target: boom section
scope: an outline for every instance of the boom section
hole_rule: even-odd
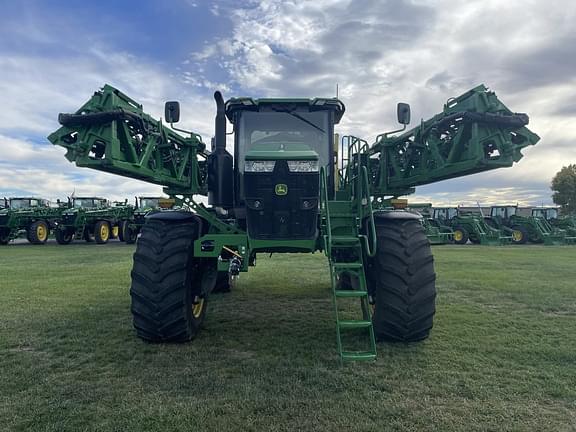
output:
[[[530,118],[525,114],[512,112],[498,99],[495,93],[481,85],[456,98],[449,99],[440,113],[416,127],[398,136],[379,135],[368,151],[373,196],[397,196],[412,192],[414,187],[439,181],[482,172],[494,169],[511,166],[523,157],[521,150],[526,147],[537,143],[541,138],[526,127]]]
[[[49,142],[67,149],[66,158],[80,167],[86,167],[148,182],[167,187],[167,192],[173,194],[206,194],[205,146],[200,136],[191,132],[189,137],[184,137],[142,111],[141,105],[110,85],[106,85],[94,94],[75,114],[60,114],[58,118],[62,127],[48,136]]]

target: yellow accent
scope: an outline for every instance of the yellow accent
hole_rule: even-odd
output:
[[[464,236],[462,231],[458,230],[455,230],[453,236],[455,241],[460,241],[462,240]]]
[[[105,223],[100,226],[100,238],[105,241],[109,239],[110,234],[110,230],[108,225],[109,224]]]
[[[394,199],[394,198],[389,201],[394,209],[403,209],[407,207],[408,205],[408,200],[406,199]]]
[[[113,227],[112,230],[113,237],[118,237],[119,233],[119,228],[117,225]]]
[[[280,196],[284,196],[287,195],[288,191],[288,188],[286,184],[276,184],[275,189],[275,191],[276,195]]]
[[[159,199],[158,202],[159,207],[162,208],[166,209],[171,208],[175,205],[176,201],[175,199]]]
[[[522,241],[523,237],[523,235],[522,231],[516,230],[515,229],[512,233],[512,239],[517,242]]]
[[[235,251],[225,246],[223,246],[223,249],[227,251],[232,254],[241,259],[243,258],[242,255],[241,255]]]
[[[47,238],[47,231],[46,227],[42,224],[39,224],[37,227],[36,231],[36,235],[39,241],[45,241]]]
[[[201,298],[198,303],[194,304],[192,310],[192,314],[194,318],[198,319],[201,315],[203,310],[204,304],[204,298]]]

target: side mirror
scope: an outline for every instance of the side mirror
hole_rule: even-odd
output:
[[[180,115],[180,111],[179,102],[175,101],[169,101],[165,103],[165,121],[169,123],[177,123],[179,120]]]
[[[410,105],[406,103],[398,103],[397,108],[397,118],[399,123],[404,125],[408,125],[410,122]]]

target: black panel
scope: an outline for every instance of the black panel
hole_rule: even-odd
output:
[[[316,237],[317,231],[319,188],[319,173],[290,173],[286,161],[276,161],[274,172],[270,173],[244,173],[244,183],[247,223],[248,234],[251,238],[260,239],[312,239]],[[280,184],[287,185],[287,195],[278,195],[274,189]]]

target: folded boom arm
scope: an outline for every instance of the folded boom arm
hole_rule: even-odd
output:
[[[187,139],[142,111],[142,106],[115,88],[106,85],[98,92],[74,114],[60,114],[58,119],[62,126],[48,137],[49,141],[67,149],[66,158],[80,167],[87,167],[145,181],[167,187],[167,193],[188,195],[197,194],[206,194],[206,184],[205,160],[207,153],[200,136],[193,133]]]
[[[522,158],[521,150],[527,146],[536,144],[540,138],[525,127],[529,123],[527,114],[513,113],[491,92],[483,84],[456,98],[449,100],[441,113],[400,135],[390,137],[385,134],[378,136],[375,143],[368,149],[372,188],[372,194],[376,196],[396,196],[411,192],[415,186],[422,185],[503,167],[509,167]]]

